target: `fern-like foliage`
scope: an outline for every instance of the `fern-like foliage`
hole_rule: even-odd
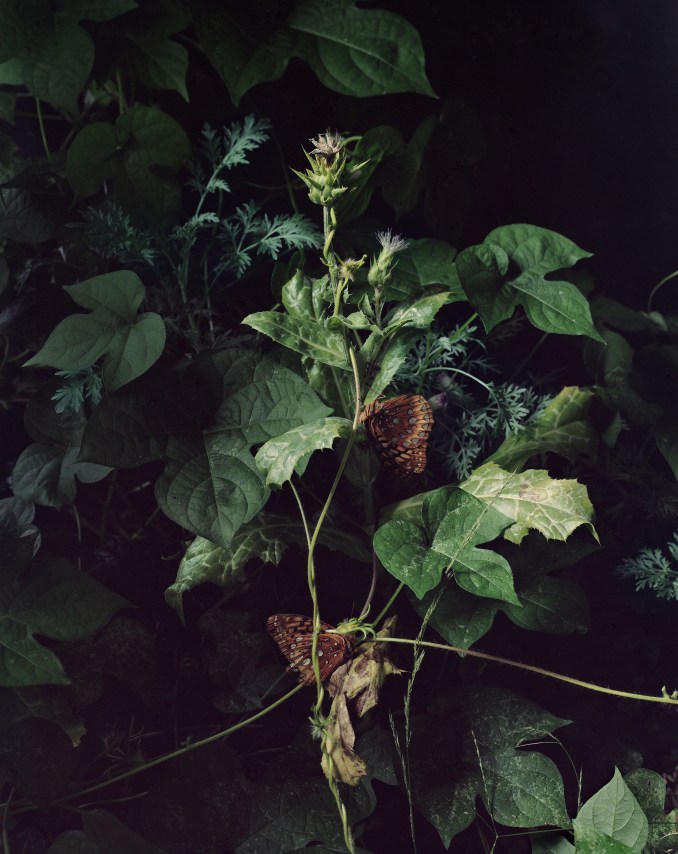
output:
[[[102,380],[100,375],[89,369],[80,371],[57,371],[56,376],[63,378],[64,382],[51,398],[55,403],[55,411],[59,413],[81,411],[86,399],[93,405],[98,404],[102,397]]]
[[[230,274],[229,286],[252,268],[256,258],[262,256],[275,261],[285,252],[321,246],[322,238],[314,224],[301,214],[264,213],[256,202],[232,198],[231,183],[225,177],[230,170],[249,165],[251,153],[268,140],[269,122],[251,115],[220,130],[205,126],[195,147],[195,157],[188,167],[189,207],[183,220],[169,229],[152,233],[137,226],[131,217],[115,204],[109,203],[88,210],[85,217],[88,245],[107,260],[114,259],[128,267],[135,264],[145,266],[149,275],[147,302],[163,313],[168,328],[175,336],[187,338],[192,348],[212,346],[222,333],[220,319],[223,315],[223,305],[219,305],[224,289],[214,287]]]
[[[507,436],[523,428],[526,422],[543,408],[549,400],[548,396],[538,394],[532,387],[483,379],[489,374],[498,372],[474,326],[456,329],[450,334],[442,334],[434,329],[422,337],[415,345],[395,379],[395,384],[403,390],[415,390],[432,400],[439,407],[436,413],[436,428],[429,443],[430,450],[441,457],[447,474],[458,481],[468,477],[475,465]]]
[[[242,123],[236,122],[220,132],[206,124],[203,128],[201,138],[196,147],[197,156],[190,166],[191,176],[188,184],[202,197],[214,192],[230,192],[230,186],[223,178],[222,173],[236,166],[242,166],[249,163],[248,153],[255,150],[268,140],[269,121],[248,115]]]
[[[253,201],[238,208],[236,214],[222,222],[219,238],[223,249],[223,256],[214,269],[219,274],[228,271],[232,271],[241,276],[251,264],[253,254],[267,254],[275,261],[281,252],[288,249],[301,249],[321,246],[321,239],[319,233],[307,218],[299,214],[286,215],[280,214],[270,218],[267,214],[259,215],[259,208]]]
[[[651,590],[659,599],[678,600],[678,530],[663,549],[644,547],[633,557],[625,558],[615,571],[620,577],[633,579],[636,591],[646,589]]]
[[[84,214],[90,246],[107,260],[117,258],[122,261],[133,261],[137,260],[152,266],[156,260],[158,253],[153,234],[134,225],[129,215],[113,202],[107,202],[97,208],[89,206]]]

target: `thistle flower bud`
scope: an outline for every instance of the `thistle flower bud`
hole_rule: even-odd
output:
[[[395,264],[395,255],[407,247],[407,242],[398,235],[392,236],[390,230],[377,233],[377,239],[382,247],[380,254],[372,262],[368,274],[368,282],[376,289],[383,289],[390,280]]]
[[[303,174],[296,170],[292,170],[302,180],[309,190],[309,198],[314,203],[329,207],[348,189],[342,181],[342,174],[346,165],[343,141],[340,135],[328,131],[317,138],[309,140],[316,146],[310,153],[305,153],[311,167]]]

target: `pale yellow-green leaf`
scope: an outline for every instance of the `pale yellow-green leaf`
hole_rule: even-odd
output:
[[[258,468],[265,474],[267,487],[280,486],[291,478],[294,472],[302,476],[311,454],[317,450],[331,448],[336,438],[348,438],[351,431],[351,424],[347,419],[336,417],[328,417],[318,421],[299,426],[266,442],[259,450],[255,458]]]
[[[596,437],[592,424],[587,420],[587,413],[595,394],[592,389],[581,389],[577,387],[566,387],[551,401],[541,414],[528,424],[523,430],[508,437],[486,461],[495,463],[503,468],[514,471],[520,470],[531,456],[548,451],[557,453],[572,461],[579,453],[595,453]]]
[[[544,470],[532,470],[516,473],[506,471],[494,463],[487,463],[474,471],[470,478],[461,484],[461,488],[494,507],[505,515],[516,520],[504,533],[506,539],[519,544],[531,528],[537,530],[548,539],[566,540],[569,535],[581,525],[588,525],[593,535],[598,538],[592,523],[594,512],[585,486],[572,479],[554,479]]]

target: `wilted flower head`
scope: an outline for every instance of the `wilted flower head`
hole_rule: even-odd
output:
[[[324,134],[320,134],[318,139],[311,138],[311,141],[315,147],[311,152],[324,158],[329,164],[343,148],[343,140],[340,134],[336,133],[332,134],[329,130]]]
[[[346,159],[343,140],[340,135],[328,131],[317,138],[311,140],[315,147],[311,153],[304,152],[311,167],[303,174],[296,170],[292,170],[302,180],[309,190],[309,197],[313,203],[320,204],[324,206],[333,206],[341,195],[345,193],[348,189],[341,177],[346,165]]]

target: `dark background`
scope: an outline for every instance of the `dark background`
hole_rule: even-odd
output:
[[[559,231],[596,256],[586,265],[595,277],[597,290],[642,310],[653,285],[678,267],[675,239],[678,217],[676,152],[678,148],[678,3],[629,0],[563,0],[556,2],[494,0],[416,2],[406,0],[375,5],[399,13],[417,28],[423,42],[427,74],[438,100],[414,94],[352,100],[326,91],[302,62],[293,60],[282,80],[250,90],[240,106],[269,115],[289,163],[295,163],[306,138],[330,128],[356,134],[382,123],[399,127],[407,141],[421,120],[432,113],[446,116],[427,153],[423,219],[420,210],[395,225],[409,237],[437,236],[460,248],[481,241],[493,227],[524,221]],[[670,288],[664,288],[653,307],[666,311],[674,301]]]

